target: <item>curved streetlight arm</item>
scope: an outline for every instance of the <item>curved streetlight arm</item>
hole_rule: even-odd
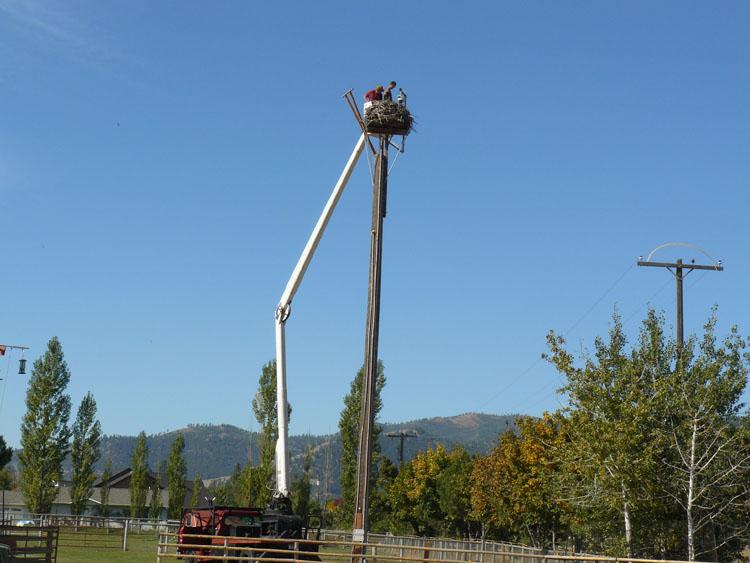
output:
[[[275,312],[277,401],[278,435],[275,452],[276,462],[276,488],[274,497],[288,497],[290,481],[289,473],[288,430],[288,410],[286,376],[285,335],[285,323],[291,312],[291,304],[338,202],[356,165],[365,145],[366,135],[362,133],[319,218],[296,265],[283,293]]]

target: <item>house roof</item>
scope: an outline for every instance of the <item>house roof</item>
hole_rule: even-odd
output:
[[[108,503],[110,507],[130,507],[130,493],[129,489],[121,488],[122,489],[110,488]],[[21,490],[17,490],[5,491],[5,506],[26,506],[26,502]],[[58,488],[58,493],[53,503],[57,505],[71,505],[71,488],[66,486],[62,486]],[[101,488],[97,487],[92,490],[87,503],[90,506],[101,505]],[[161,506],[167,506],[169,498],[168,492],[160,488]],[[147,498],[150,499],[150,493]],[[188,504],[190,499],[188,496]]]
[[[130,508],[130,489],[123,487],[119,488],[111,487],[109,491],[108,503],[110,507],[115,507]],[[20,489],[5,491],[5,505],[10,506],[25,507],[26,503],[25,499]],[[71,487],[64,485],[57,488],[57,495],[53,503],[54,505],[71,505]],[[87,506],[96,506],[101,504],[101,487],[97,486],[92,489],[87,502]],[[193,481],[186,481],[186,492],[183,504],[184,508],[190,506],[192,498]],[[161,501],[161,505],[164,507],[168,506],[169,494],[166,486],[160,486],[159,490]],[[202,483],[199,497],[204,497],[207,493]],[[147,502],[150,502],[150,492],[147,495]]]
[[[129,488],[129,479],[132,474],[132,469],[128,467],[114,474],[106,481],[101,480],[95,483],[93,487],[102,487],[107,481],[112,490],[119,488]],[[165,473],[147,471],[147,480],[150,484],[157,483],[161,489],[167,489],[170,477]],[[194,481],[186,478],[185,484],[188,491],[192,494]]]
[[[110,476],[110,477],[107,481],[101,480],[95,483],[94,487],[101,487],[104,483],[108,481],[111,487],[115,486],[118,483],[122,482],[123,480],[131,475],[132,471],[130,467],[128,467]]]

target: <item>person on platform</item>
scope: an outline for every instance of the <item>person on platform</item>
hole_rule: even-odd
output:
[[[388,101],[393,101],[392,90],[396,88],[397,83],[395,81],[391,81],[388,85],[383,94],[383,100]]]
[[[374,89],[367,92],[364,96],[365,101],[368,102],[381,101],[383,98],[383,93],[384,89],[382,85],[377,85]]]

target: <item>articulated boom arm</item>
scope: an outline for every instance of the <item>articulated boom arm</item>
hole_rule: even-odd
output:
[[[278,415],[278,438],[275,451],[276,461],[276,497],[288,497],[289,491],[288,415],[286,377],[285,336],[285,323],[291,312],[291,304],[330,219],[363,150],[367,136],[363,133],[359,139],[314,228],[287,284],[275,312],[276,342],[277,411]]]

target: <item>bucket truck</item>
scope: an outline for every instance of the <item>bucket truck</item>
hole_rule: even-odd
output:
[[[354,148],[307,242],[280,299],[275,311],[278,438],[275,450],[276,484],[271,503],[266,509],[216,506],[187,510],[184,514],[177,541],[185,547],[180,547],[180,553],[202,562],[201,555],[209,556],[212,552],[200,549],[200,544],[222,545],[227,536],[232,536],[230,545],[237,547],[264,547],[263,538],[290,538],[290,545],[267,542],[267,549],[295,549],[303,552],[298,555],[299,559],[317,560],[317,545],[305,542],[306,532],[301,518],[293,514],[290,497],[290,462],[288,444],[288,410],[286,377],[285,326],[290,316],[292,301],[301,283],[330,219],[368,140],[364,130]],[[191,534],[215,536],[212,538],[190,538]]]

